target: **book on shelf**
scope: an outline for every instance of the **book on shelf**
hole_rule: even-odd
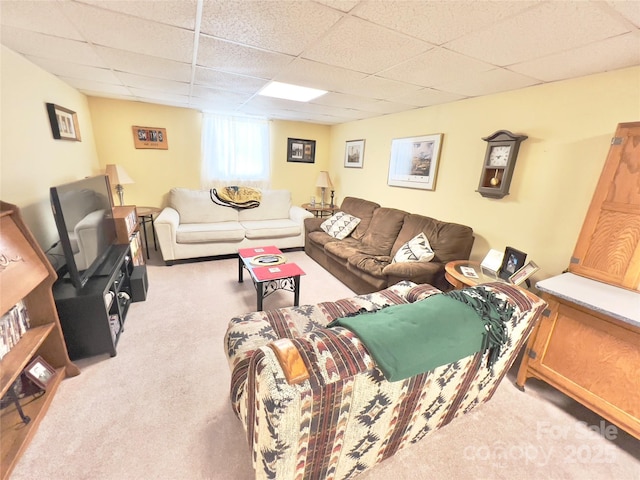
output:
[[[4,357],[19,341],[24,334],[30,327],[30,321],[27,309],[22,299],[0,318],[0,359]]]

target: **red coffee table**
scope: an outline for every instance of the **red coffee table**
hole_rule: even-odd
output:
[[[238,249],[238,282],[243,283],[243,270],[247,269],[250,274],[257,292],[257,311],[263,310],[263,302],[264,298],[278,290],[285,290],[294,292],[294,306],[299,306],[300,282],[300,276],[305,274],[297,264],[293,263],[284,263],[268,266],[260,266],[252,264],[252,259],[260,255],[282,255],[282,253],[276,246],[268,246],[264,247]]]

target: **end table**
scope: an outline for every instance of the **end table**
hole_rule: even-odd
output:
[[[148,246],[147,231],[147,222],[151,225],[152,234],[153,236],[154,250],[157,251],[157,247],[156,236],[153,224],[154,215],[161,213],[161,208],[141,206],[137,206],[136,208],[139,221],[142,227],[141,229],[144,236],[145,248],[148,260],[150,258]]]
[[[323,206],[319,203],[312,204],[310,203],[302,204],[302,208],[312,213],[317,217],[321,218],[325,216],[331,217],[336,211],[339,211],[339,207],[336,205],[331,206],[327,204]]]

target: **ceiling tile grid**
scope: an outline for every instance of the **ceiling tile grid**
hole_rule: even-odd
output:
[[[257,115],[280,119],[330,124],[377,116],[617,69],[640,64],[640,5],[638,1],[558,0],[451,0],[441,1],[407,0],[0,0],[0,43],[88,95],[148,102],[240,115]],[[328,95],[306,103],[263,98],[257,93],[272,80],[327,90]]]

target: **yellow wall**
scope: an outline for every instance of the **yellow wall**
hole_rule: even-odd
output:
[[[0,198],[4,201],[18,205],[34,235],[45,249],[58,239],[49,201],[49,188],[54,185],[65,183],[100,173],[97,153],[95,147],[92,123],[86,96],[2,45],[0,60],[1,64],[0,75],[1,136],[0,141]],[[53,139],[45,103],[53,103],[76,112],[82,141],[78,142]]]
[[[122,166],[135,183],[124,186],[124,203],[148,206],[164,206],[164,198],[172,187],[199,188],[201,145],[200,139],[201,121],[201,113],[195,110],[137,102],[125,101],[94,97],[88,97],[96,140],[98,154],[103,171],[107,164],[117,164]],[[166,128],[168,150],[138,149],[134,148],[133,126]]]
[[[503,252],[506,245],[523,251],[541,267],[540,277],[559,274],[567,267],[595,186],[605,160],[611,138],[619,122],[640,120],[640,67],[472,99],[335,126],[331,138],[331,175],[340,198],[348,195],[377,200],[380,204],[472,226],[476,237],[471,259],[481,260],[491,247]],[[444,133],[435,191],[391,187],[386,184],[392,138]],[[521,146],[509,195],[499,200],[483,198],[477,191],[487,143],[481,140],[501,128],[529,137]],[[366,139],[363,169],[343,168],[345,140]]]
[[[542,268],[537,278],[557,274],[566,268],[608,150],[610,139],[618,123],[640,120],[640,66],[627,69],[329,127],[297,122],[271,121],[272,187],[291,189],[294,203],[306,203],[311,195],[320,196],[320,191],[314,186],[319,170],[328,170],[334,183],[338,204],[347,195],[377,200],[380,204],[472,226],[477,237],[471,257],[480,260],[491,247],[502,251],[508,245],[524,251]],[[137,183],[125,186],[125,203],[163,207],[171,186],[199,188],[201,113],[187,109],[99,98],[89,98],[2,46],[1,93],[2,109],[0,199],[19,204],[36,236],[45,248],[57,238],[49,206],[48,187],[102,172],[106,163],[122,164]],[[387,186],[387,178],[391,139],[434,133],[444,134],[435,191],[427,191]],[[501,200],[486,199],[476,193],[486,144],[481,138],[501,129],[530,136],[522,145],[509,195]],[[53,141],[44,102],[56,103],[78,112],[83,142]],[[135,125],[167,128],[169,150],[135,150],[131,128]],[[317,140],[315,164],[286,163],[286,145],[289,137]],[[345,140],[366,139],[363,169],[343,168]]]

